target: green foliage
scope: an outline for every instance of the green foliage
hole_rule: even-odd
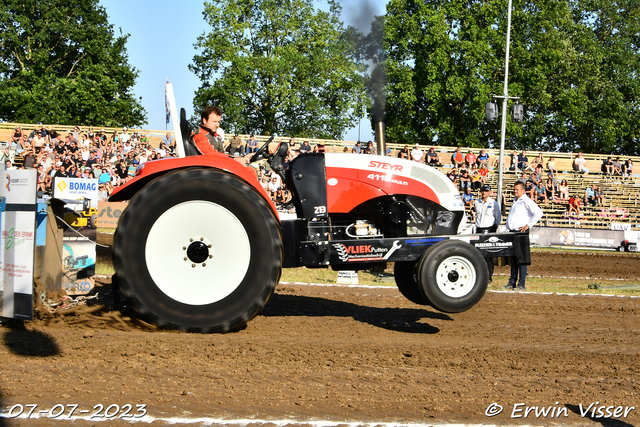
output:
[[[513,7],[509,73],[509,96],[520,96],[525,107],[525,122],[518,124],[508,120],[507,147],[526,149],[638,154],[640,75],[639,47],[640,11],[635,0],[514,0]],[[385,49],[388,53],[389,80],[388,85],[387,128],[390,141],[428,143],[435,138],[441,145],[497,146],[499,142],[499,122],[489,123],[484,122],[484,104],[489,101],[491,93],[502,95],[506,25],[506,2],[491,0],[451,0],[439,1],[391,0],[387,8]]]
[[[226,0],[219,2],[205,2],[204,18],[211,27],[211,33],[199,37],[195,47],[200,50],[189,67],[202,82],[193,103],[196,112],[208,104],[219,105],[223,110],[228,130],[244,133],[269,134],[274,132],[292,135],[323,138],[337,138],[358,120],[367,102],[363,78],[364,66],[358,59],[355,29],[345,29],[339,19],[340,7],[331,0],[329,13],[314,9],[312,0]]]
[[[30,123],[67,124],[116,126],[124,125],[137,126],[146,123],[146,112],[130,91],[138,74],[136,70],[128,64],[125,45],[128,36],[114,37],[113,26],[109,24],[105,10],[94,0],[3,0],[0,4],[0,120]]]

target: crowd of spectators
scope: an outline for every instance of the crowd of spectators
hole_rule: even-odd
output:
[[[99,200],[106,199],[115,187],[119,186],[132,179],[138,166],[146,162],[166,157],[175,156],[175,142],[168,132],[157,148],[151,147],[147,136],[136,132],[130,133],[127,127],[108,135],[104,129],[96,132],[90,127],[84,130],[77,126],[72,130],[61,132],[47,129],[43,126],[27,134],[19,125],[13,131],[8,145],[2,153],[2,160],[6,169],[37,169],[37,191],[50,192],[55,178],[60,177],[98,179]]]
[[[146,162],[176,155],[175,141],[169,132],[165,135],[157,148],[151,146],[146,135],[135,132],[130,133],[127,126],[108,135],[103,128],[95,133],[92,127],[82,129],[78,126],[66,132],[59,132],[41,127],[28,133],[18,125],[13,131],[8,145],[1,154],[5,169],[25,168],[38,170],[38,191],[50,192],[55,177],[98,178],[100,200],[106,199],[114,188],[132,179],[138,166]],[[603,187],[595,184],[587,186],[583,194],[571,194],[567,180],[563,179],[559,183],[555,159],[551,157],[545,162],[542,153],[530,161],[526,151],[522,150],[519,154],[511,150],[509,164],[504,167],[520,176],[516,179],[524,184],[527,195],[538,204],[547,204],[551,202],[567,204],[567,215],[581,215],[582,206],[597,207],[605,204]],[[485,148],[476,154],[472,148],[464,154],[459,146],[450,157],[451,168],[446,172],[449,179],[461,190],[464,204],[471,207],[482,185],[486,184],[491,171],[498,167],[497,157],[490,165],[490,157]],[[291,209],[291,193],[279,175],[260,164],[257,169],[260,182],[276,205],[282,209]],[[433,146],[424,151],[418,143],[411,150],[407,144],[397,152],[397,157],[440,168],[444,161]],[[606,177],[632,178],[633,174],[633,164],[631,159],[623,161],[618,157],[608,157],[602,162],[601,173]],[[253,134],[245,141],[236,133],[225,144],[227,154],[234,156],[243,156],[257,151],[260,145]],[[298,145],[293,137],[288,142],[290,150],[284,167],[300,153],[325,153],[325,146],[319,143],[312,146],[306,139]],[[351,149],[344,147],[343,152],[358,154],[378,154],[371,140],[364,144],[357,142]],[[572,163],[573,171],[584,176],[590,173],[582,153],[578,153]]]

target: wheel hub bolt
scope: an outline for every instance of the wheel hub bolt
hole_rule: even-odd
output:
[[[210,254],[209,250],[205,244],[200,241],[195,241],[190,244],[187,250],[187,256],[192,262],[197,264],[202,263],[207,259],[208,259]]]
[[[459,279],[459,275],[457,271],[453,270],[448,272],[448,280],[451,282],[455,282]]]

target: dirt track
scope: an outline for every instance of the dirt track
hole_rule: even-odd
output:
[[[198,335],[148,328],[136,320],[101,311],[74,316],[58,316],[28,323],[25,328],[0,326],[0,407],[5,411],[14,404],[36,403],[44,410],[56,404],[77,404],[92,411],[95,404],[147,404],[148,414],[156,418],[176,417],[306,421],[310,420],[371,422],[464,423],[549,425],[555,422],[573,425],[640,425],[640,358],[638,354],[640,299],[625,297],[568,296],[510,293],[488,293],[479,305],[467,313],[448,315],[408,303],[395,288],[358,288],[280,285],[264,312],[241,331],[224,335]],[[605,275],[639,280],[638,257],[535,254],[530,274]],[[615,421],[583,419],[579,410],[598,400],[600,405],[636,407]],[[516,403],[565,409],[569,417],[510,417]],[[489,419],[484,412],[493,401],[504,407],[503,413]],[[62,425],[44,417],[28,425]],[[25,420],[3,420],[6,425],[25,425]]]

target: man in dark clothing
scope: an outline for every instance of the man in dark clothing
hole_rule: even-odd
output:
[[[68,174],[64,165],[61,165],[54,175],[54,177],[65,178],[63,177],[68,177]]]
[[[93,168],[93,165],[97,163],[98,163],[98,159],[95,157],[95,153],[91,151],[90,156],[86,163],[86,166]]]
[[[302,153],[308,153],[312,151],[312,149],[308,141],[304,141],[301,145],[299,150],[301,154]]]
[[[410,152],[407,145],[405,145],[398,153],[398,158],[409,159]]]

